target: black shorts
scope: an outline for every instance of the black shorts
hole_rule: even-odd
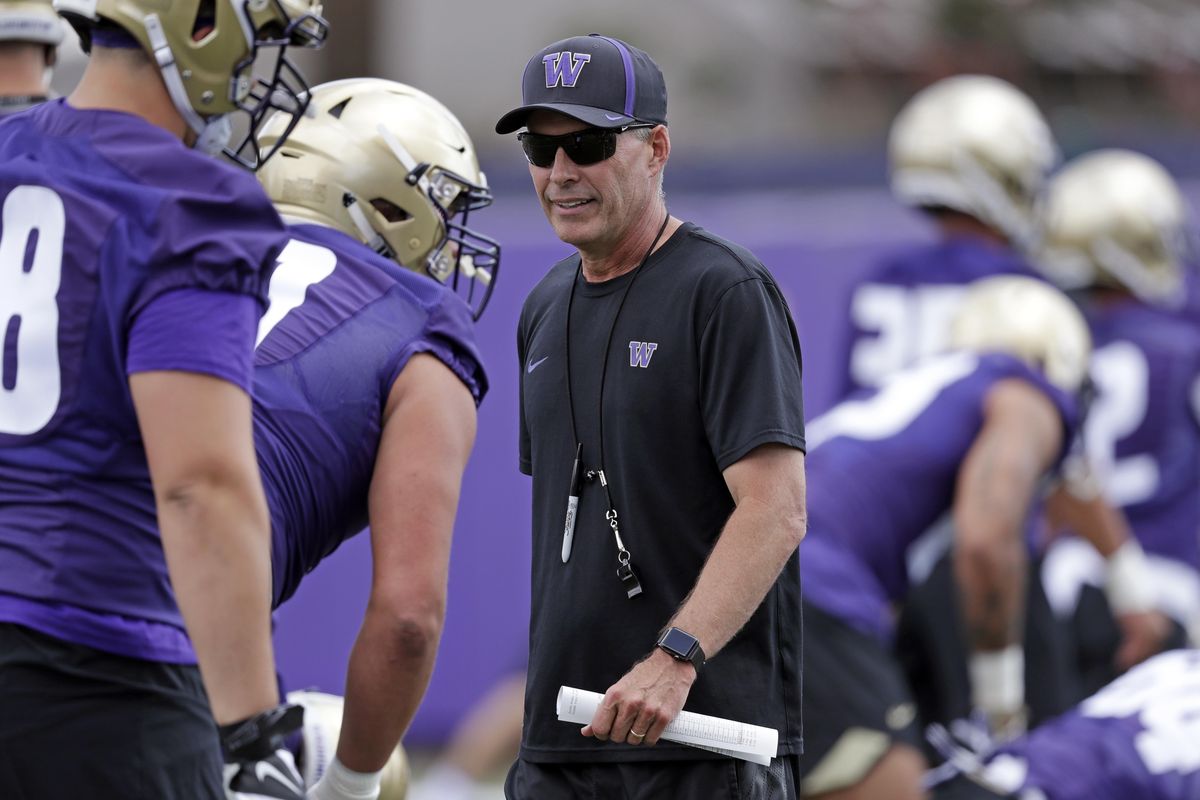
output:
[[[846,787],[862,779],[894,743],[921,748],[921,737],[916,718],[916,708],[899,665],[886,648],[875,639],[813,605],[802,603],[805,635],[805,690],[802,701],[805,726],[805,754],[800,758],[804,792],[815,794]]]
[[[197,668],[121,657],[53,638],[19,625],[0,622],[0,798],[7,800],[46,800],[50,798],[88,798],[92,800],[224,800],[219,739]]]
[[[946,724],[971,713],[971,689],[967,670],[968,652],[951,554],[947,553],[924,582],[911,588],[906,597],[897,628],[896,652],[917,703],[922,725],[934,722]],[[1028,707],[1031,727],[1063,713],[1081,699],[1078,676],[1073,664],[1068,627],[1053,614],[1038,576],[1041,568],[1032,563],[1027,588],[1024,633],[1026,703]]]
[[[798,765],[796,756],[783,756],[772,760],[768,767],[738,759],[698,760],[654,762],[566,763],[535,763],[519,759],[509,771],[504,788],[506,800],[683,800],[796,800],[798,796]]]

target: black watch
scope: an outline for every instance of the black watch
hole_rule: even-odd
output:
[[[705,655],[696,637],[676,627],[670,627],[659,638],[657,646],[677,660],[691,662],[698,674],[705,661]]]

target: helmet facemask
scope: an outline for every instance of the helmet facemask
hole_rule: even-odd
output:
[[[276,9],[277,19],[287,19],[287,24],[281,28],[276,21],[255,30],[255,20],[250,8],[256,0],[249,0],[237,7],[250,47],[249,54],[235,66],[231,79],[230,93],[239,110],[247,116],[247,129],[239,144],[222,149],[225,155],[246,168],[256,170],[279,149],[306,110],[309,100],[309,87],[301,72],[286,54],[290,46],[316,50],[323,45],[328,33],[328,25],[318,12],[304,11],[290,16],[281,0],[257,0],[261,4],[271,3]],[[264,152],[258,145],[257,136],[264,122],[274,112],[291,119],[284,127],[284,133]],[[269,78],[261,76],[264,56],[274,58],[265,71]],[[260,75],[254,75],[255,67],[259,67]]]
[[[488,187],[475,184],[456,174],[439,168],[426,169],[429,165],[419,165],[418,170],[425,170],[429,201],[443,214],[445,236],[426,258],[425,269],[431,276],[452,288],[471,308],[474,319],[478,320],[490,299],[499,265],[500,246],[497,241],[471,229],[468,224],[470,212],[490,206],[493,199]]]

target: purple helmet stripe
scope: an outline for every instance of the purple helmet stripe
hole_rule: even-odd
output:
[[[636,94],[635,77],[631,55],[625,45],[619,41],[606,36],[596,35],[600,38],[613,44],[621,55],[626,77],[626,90],[624,112],[626,116],[633,117]]]

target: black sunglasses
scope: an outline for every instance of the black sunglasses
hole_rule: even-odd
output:
[[[517,137],[529,162],[535,166],[545,168],[553,166],[557,151],[561,148],[572,162],[581,166],[591,165],[610,158],[616,151],[616,135],[632,129],[657,127],[653,124],[640,123],[612,129],[592,128],[560,135],[545,135],[522,131]]]

